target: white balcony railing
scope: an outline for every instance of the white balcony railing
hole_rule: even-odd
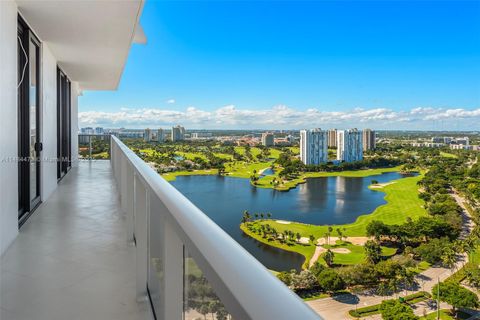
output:
[[[178,319],[194,319],[210,313],[209,318],[243,320],[320,319],[320,317],[232,238],[184,196],[159,175],[116,137],[111,136],[111,163],[120,194],[122,210],[126,213],[128,229],[128,240],[136,244],[137,282],[137,298],[142,299],[149,295],[153,310],[157,319],[173,320]]]

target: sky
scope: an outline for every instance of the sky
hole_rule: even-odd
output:
[[[149,43],[132,46],[118,90],[109,92],[85,91],[79,99],[79,125],[113,128],[165,128],[177,124],[193,129],[278,129],[371,127],[376,129],[433,130],[480,130],[480,1],[401,1],[397,0],[369,1],[258,1],[159,1],[147,0],[140,20]]]

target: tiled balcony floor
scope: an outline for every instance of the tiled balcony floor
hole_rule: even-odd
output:
[[[84,161],[78,168],[74,168],[65,176],[52,196],[40,206],[21,229],[18,237],[2,258],[0,266],[0,320],[105,320],[109,319],[122,320],[152,319],[149,307],[146,303],[137,303],[135,295],[135,257],[134,248],[127,245],[125,233],[125,220],[120,213],[118,196],[110,166],[108,161],[95,161],[90,164]]]

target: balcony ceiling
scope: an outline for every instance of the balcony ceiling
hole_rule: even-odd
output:
[[[146,39],[139,23],[144,1],[140,0],[121,1],[117,0],[87,1],[76,0],[70,1],[51,1],[17,0],[17,4],[21,14],[40,39],[47,44],[56,58],[59,65],[72,81],[78,82],[81,90],[115,90],[119,83],[129,52],[132,43],[145,43]]]

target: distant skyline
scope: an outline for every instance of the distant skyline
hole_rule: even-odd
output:
[[[180,124],[188,128],[223,129],[293,129],[320,127],[425,130],[478,130],[480,118],[480,1],[311,1],[307,2],[269,1],[254,2],[234,1],[147,1],[141,18],[149,44],[133,46],[118,90],[114,92],[85,92],[79,100],[79,126],[125,127],[130,128],[163,127]]]

